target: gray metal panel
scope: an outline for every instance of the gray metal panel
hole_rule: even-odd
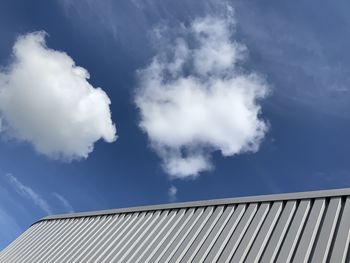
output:
[[[226,204],[216,201],[194,203],[193,207],[186,205],[165,206],[149,210],[143,208],[137,211],[127,211],[115,213],[85,215],[79,214],[75,217],[52,218],[35,223],[22,235],[0,253],[0,263],[25,262],[125,262],[129,263],[180,262],[249,262],[310,262],[314,263],[335,262],[344,262],[349,260],[350,225],[350,195],[343,195],[347,191],[327,191],[325,196],[320,196],[320,192],[288,195],[294,200],[284,199],[286,195],[278,196],[277,200],[271,200],[271,196],[261,197],[261,201],[250,198],[231,199]]]
[[[128,216],[124,217],[120,225],[118,225],[116,230],[111,232],[106,235],[106,239],[98,246],[95,247],[97,248],[93,250],[91,254],[86,255],[86,256],[82,262],[96,262],[102,253],[105,253],[110,247],[112,243],[119,239],[119,238],[138,217],[139,213],[135,213]]]
[[[90,262],[100,262],[108,257],[110,253],[112,253],[114,249],[115,249],[121,245],[128,237],[132,235],[134,230],[142,223],[144,218],[147,214],[144,212],[140,212],[142,213],[136,214],[136,216],[135,220],[128,222],[126,226],[121,231],[118,236],[118,237],[111,241],[108,245],[106,249],[105,249],[97,255],[95,259],[91,259]]]
[[[0,262],[10,262],[10,259],[14,259],[23,249],[24,248],[28,246],[28,245],[27,241],[32,237],[36,235],[42,228],[46,227],[49,223],[49,221],[43,221],[31,227],[24,233],[20,236],[13,242],[4,250],[1,252],[0,257]]]
[[[115,221],[111,222],[110,226],[106,228],[106,231],[103,236],[102,234],[100,239],[95,240],[95,242],[91,242],[88,246],[88,250],[87,248],[74,259],[73,262],[85,262],[91,257],[98,253],[99,250],[112,239],[112,234],[117,234],[120,230],[126,223],[131,218],[131,214],[128,215],[121,215],[117,217]],[[104,233],[104,230],[100,231]]]
[[[70,253],[66,256],[72,260],[76,259],[80,256],[86,254],[89,249],[90,251],[96,241],[100,240],[105,233],[109,230],[112,224],[116,224],[118,220],[122,216],[118,215],[115,215],[117,216],[109,216],[109,218],[102,224],[98,226],[97,226],[95,231],[92,231],[90,235],[86,235],[86,237],[78,243],[74,244],[74,248],[69,251]]]
[[[139,245],[139,243],[147,237],[148,237],[150,232],[148,232],[154,228],[154,224],[159,221],[158,219],[161,213],[161,211],[156,211],[152,217],[143,228],[141,232],[140,232],[131,240],[130,241],[126,248],[122,251],[121,250],[119,254],[117,257],[113,258],[113,261],[121,261],[128,257],[128,256],[133,249]]]
[[[136,242],[139,235],[141,235],[141,234],[145,227],[145,225],[149,223],[150,219],[154,216],[158,217],[159,213],[153,214],[155,213],[149,212],[151,213],[148,213],[136,223],[130,231],[126,234],[123,237],[119,242],[119,244],[114,245],[109,255],[104,258],[102,262],[114,262],[122,252],[125,253],[125,249],[128,249],[129,246],[131,246],[131,242]]]
[[[198,208],[194,214],[188,222],[177,236],[176,238],[169,247],[165,253],[159,261],[160,262],[169,262],[169,261],[181,244],[185,239],[197,222],[198,222],[204,211],[204,208]]]
[[[327,210],[321,230],[316,244],[311,263],[326,263],[329,252],[334,233],[340,212],[341,208],[341,197],[331,198]]]
[[[163,243],[157,250],[153,257],[151,258],[150,262],[155,263],[155,262],[159,262],[160,260],[178,236],[181,231],[185,228],[186,230],[188,227],[188,221],[192,222],[197,219],[199,214],[202,213],[202,210],[196,212],[195,214],[195,208],[190,208],[181,219],[177,225],[171,232],[167,237]]]
[[[165,241],[173,231],[179,225],[183,224],[187,219],[183,219],[185,216],[188,217],[188,213],[186,213],[186,209],[181,209],[167,225],[162,230],[155,238],[147,250],[146,249],[141,257],[134,262],[149,262],[150,260],[155,254],[159,249],[161,245],[164,245]],[[193,211],[190,212],[193,213]]]
[[[230,260],[232,256],[235,252],[249,225],[255,214],[257,210],[258,204],[254,203],[249,205],[246,211],[240,221],[237,227],[234,231],[224,249],[220,257],[219,258],[218,262],[222,263],[227,262],[225,263],[230,262]]]
[[[289,226],[291,220],[294,214],[296,207],[296,201],[288,201],[284,208],[284,209],[278,222],[265,251],[262,258],[261,262],[263,263],[267,263],[274,262],[286,232]]]
[[[194,258],[192,262],[196,263],[199,262],[203,262],[204,260],[212,249],[213,246],[219,236],[224,228],[231,217],[235,210],[235,206],[231,205],[229,205],[225,210],[224,212],[215,226],[207,238]]]
[[[91,218],[87,218],[87,220],[81,220],[75,225],[75,221],[71,222],[70,227],[64,230],[62,235],[58,233],[57,238],[53,239],[48,242],[41,242],[45,245],[42,248],[42,252],[38,253],[33,253],[30,258],[26,259],[26,262],[34,262],[34,258],[37,263],[47,262],[51,259],[53,255],[57,255],[59,253],[59,249],[67,243],[68,243],[75,238],[81,238],[81,231],[87,229],[92,225],[96,223],[99,218],[95,218],[95,220]],[[40,254],[40,259],[37,258],[36,254]]]
[[[339,226],[334,244],[332,254],[331,252],[330,262],[337,262],[341,263],[345,262],[348,251],[349,244],[350,240],[350,197],[347,197],[345,203],[345,204],[340,221]]]
[[[56,222],[50,222],[41,228],[36,232],[31,234],[25,241],[24,245],[20,246],[15,254],[11,256],[11,261],[8,257],[7,261],[10,262],[14,262],[19,261],[21,257],[25,256],[26,254],[30,253],[31,248],[32,244],[38,244],[37,241],[45,232],[50,231],[55,228],[55,225],[61,223],[58,221]],[[6,260],[3,261],[6,262]]]
[[[247,257],[246,262],[250,262],[255,263],[259,262],[261,256],[264,250],[277,221],[282,210],[282,205],[283,205],[281,201],[278,201],[273,204],[261,229],[256,239],[253,244],[251,249]]]
[[[294,252],[294,250],[297,244],[297,241],[302,230],[309,211],[311,205],[311,201],[309,199],[305,200],[301,200],[299,205],[287,234],[286,239],[285,239],[280,252],[277,258],[276,263],[281,263],[290,262],[291,259]]]
[[[261,226],[264,221],[265,217],[269,210],[270,204],[268,203],[262,203],[259,208],[259,209],[254,217],[254,218],[242,240],[233,257],[230,262],[243,262],[257,234],[260,229]]]
[[[218,206],[215,210],[214,212],[208,220],[202,231],[201,231],[197,237],[193,242],[181,261],[182,262],[186,263],[187,262],[191,262],[203,244],[210,233],[217,223],[221,216],[224,210],[224,206]]]
[[[324,198],[320,199],[316,199],[314,203],[307,222],[304,231],[303,229],[303,234],[299,242],[293,261],[295,263],[300,263],[304,262],[304,263],[308,262],[309,257],[311,252],[318,229],[321,221],[325,206],[325,199]]]
[[[214,207],[207,207],[204,212],[193,227],[184,240],[180,243],[178,248],[176,252],[170,261],[172,263],[176,263],[180,262],[180,261],[189,248],[189,247],[193,245],[193,242],[202,229],[205,224],[211,215],[213,211]]]
[[[32,256],[36,256],[36,257],[41,259],[42,257],[41,251],[46,251],[42,248],[52,244],[52,240],[61,240],[59,239],[63,236],[59,231],[56,231],[62,228],[62,227],[66,227],[66,225],[71,228],[74,227],[76,221],[77,224],[82,224],[82,221],[86,221],[89,219],[85,218],[84,220],[73,219],[65,221],[57,222],[53,222],[53,227],[50,229],[46,229],[37,235],[37,239],[32,240],[26,250],[23,251],[23,253],[19,254],[19,258],[15,258],[15,261],[20,262],[28,262],[28,259]],[[51,235],[51,233],[55,233],[57,232],[57,234]],[[54,231],[49,231],[52,230]]]
[[[85,234],[91,232],[91,228],[97,225],[100,220],[106,218],[104,217],[99,217],[94,220],[89,220],[88,224],[83,224],[76,227],[73,226],[73,230],[69,231],[66,237],[52,243],[56,245],[51,249],[47,249],[45,254],[43,253],[41,260],[36,261],[39,263],[46,262],[49,260],[54,262],[57,258],[58,257],[59,258],[69,251],[69,249],[68,249],[71,244],[76,242],[83,238]],[[29,262],[34,261],[35,257],[33,254],[33,258],[28,259]],[[42,250],[45,251],[45,249]]]
[[[27,246],[25,242],[39,230],[44,227],[48,224],[48,221],[43,221],[38,224],[33,226],[28,229],[14,241],[8,246],[5,250],[1,251],[0,258],[0,262],[5,262],[6,260],[8,261],[21,251],[22,248]]]
[[[156,246],[155,241],[162,235],[163,231],[167,229],[172,225],[176,224],[176,220],[179,218],[179,214],[183,213],[184,213],[184,210],[178,213],[178,211],[174,210],[169,213],[167,213],[164,219],[165,220],[160,220],[158,225],[153,229],[152,233],[148,236],[147,237],[135,252],[131,255],[127,261],[127,263],[134,262],[143,258],[147,251],[149,251],[151,246]],[[178,214],[177,218],[176,214]],[[176,218],[175,220],[173,219]]]
[[[48,221],[43,221],[38,224],[36,224],[28,229],[21,235],[15,240],[4,250],[0,252],[0,260],[4,260],[10,256],[14,253],[18,252],[18,251],[25,243],[28,237],[29,237],[34,233],[44,226],[44,225],[48,224]]]
[[[212,262],[216,262],[223,250],[235,229],[243,215],[245,211],[246,207],[246,205],[242,204],[240,204],[234,212],[230,219],[221,233],[217,241],[213,247],[210,251],[205,261],[207,263]]]
[[[77,235],[81,236],[81,238],[74,238],[69,242],[67,242],[63,247],[62,245],[60,250],[57,254],[58,256],[52,260],[54,261],[52,262],[63,262],[72,261],[75,257],[71,255],[74,254],[79,251],[79,247],[80,248],[85,244],[89,244],[89,240],[91,242],[92,237],[96,236],[99,232],[103,232],[101,230],[105,228],[108,223],[112,221],[113,216],[108,216],[104,217],[100,217],[99,220],[95,220],[95,224],[93,224],[87,229],[81,229]],[[113,217],[118,218],[119,217],[115,216]]]

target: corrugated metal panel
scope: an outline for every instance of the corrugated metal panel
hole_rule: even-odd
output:
[[[257,198],[248,203],[246,199],[225,204],[211,201],[200,206],[191,204],[157,207],[132,211],[127,210],[104,214],[96,213],[73,216],[48,218],[36,223],[0,253],[0,262],[133,262],[169,262],[173,263],[188,262],[315,262],[349,262],[350,222],[350,191],[345,195],[326,195],[322,197],[319,192],[314,197],[310,194],[298,196],[292,195],[293,199],[281,198]]]

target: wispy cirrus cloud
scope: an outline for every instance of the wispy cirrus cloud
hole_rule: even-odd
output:
[[[156,32],[159,39],[158,43],[164,43],[150,65],[139,71],[139,87],[136,94],[135,102],[140,112],[141,117],[139,125],[148,136],[152,147],[162,159],[164,170],[173,178],[197,177],[200,172],[212,170],[211,154],[215,151],[220,151],[223,156],[231,156],[248,152],[256,152],[268,129],[267,122],[261,118],[261,107],[259,102],[269,94],[269,87],[264,78],[254,72],[247,72],[242,66],[247,56],[247,47],[234,40],[235,22],[232,9],[228,7],[226,16],[208,16],[195,19],[188,25],[172,31],[179,32],[172,40],[162,37],[169,29],[160,28]]]
[[[75,212],[74,211],[73,207],[67,199],[60,194],[59,194],[55,192],[52,193],[52,194],[55,198],[59,200],[62,206],[64,207],[65,211],[66,212],[71,213]]]
[[[5,175],[8,180],[16,192],[19,194],[32,202],[47,214],[53,214],[52,209],[48,202],[38,193],[35,190],[28,186],[22,183],[18,178],[13,175],[9,173]]]

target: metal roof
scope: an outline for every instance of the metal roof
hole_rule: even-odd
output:
[[[294,262],[310,262],[314,263],[331,262],[348,262],[350,258],[349,252],[350,232],[350,188],[333,190],[238,198],[172,204],[60,215],[47,217],[38,221],[0,253],[0,262],[143,262]]]

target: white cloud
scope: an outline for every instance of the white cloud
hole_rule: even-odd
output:
[[[210,158],[212,152],[219,151],[225,156],[231,156],[246,152],[256,152],[268,128],[266,122],[260,118],[261,110],[259,101],[268,95],[269,87],[262,77],[255,73],[250,73],[243,70],[242,66],[247,54],[247,49],[244,45],[232,40],[235,23],[233,16],[215,17],[211,16],[196,19],[187,27],[182,28],[179,36],[167,43],[166,47],[160,47],[159,52],[148,67],[139,71],[139,78],[140,86],[137,91],[135,101],[141,116],[139,125],[147,134],[151,142],[152,147],[162,159],[164,170],[174,178],[182,178],[190,176],[197,176],[200,172],[209,170],[213,168]],[[158,43],[167,42],[162,39]],[[159,28],[157,32],[161,37]]]
[[[177,192],[178,191],[176,187],[172,185],[169,189],[168,192],[169,197],[171,201],[175,201],[176,200],[176,196]]]
[[[71,213],[75,212],[74,211],[73,207],[72,206],[68,200],[66,198],[59,194],[55,192],[51,194],[60,201],[66,212]]]
[[[39,153],[55,158],[62,158],[68,160],[85,158],[92,152],[94,143],[101,138],[108,142],[113,142],[116,138],[116,129],[112,122],[109,106],[110,100],[104,91],[99,88],[95,88],[88,82],[89,74],[84,68],[75,65],[74,60],[65,53],[51,49],[46,46],[44,32],[36,32],[19,37],[13,48],[13,61],[8,67],[0,71],[0,116],[2,124],[2,129],[8,135],[22,141],[30,142]]]
[[[21,182],[14,176],[11,174],[6,174],[6,176],[11,184],[18,193],[24,197],[30,200],[42,210],[48,214],[52,214],[52,210],[50,206],[46,200],[45,200],[36,192],[30,187],[25,185]]]

